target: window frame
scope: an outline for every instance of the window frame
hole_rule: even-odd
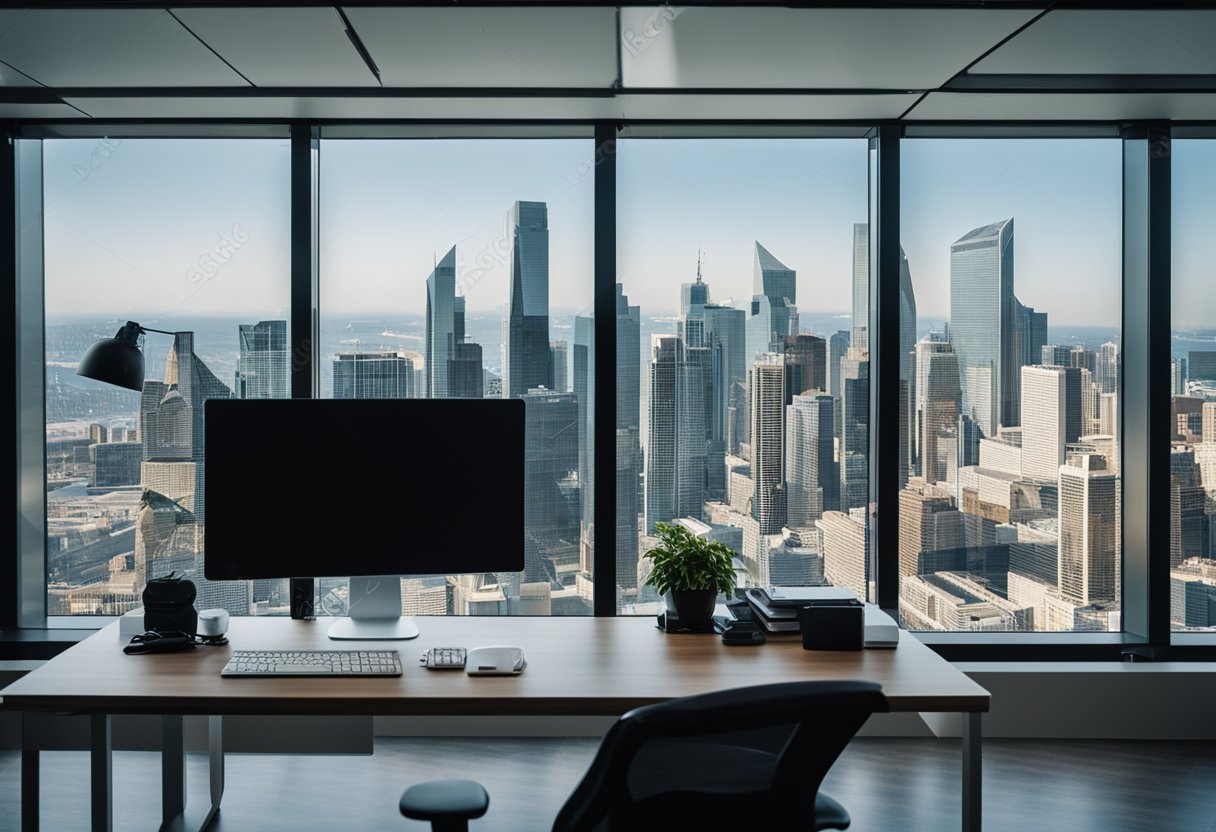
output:
[[[622,136],[702,138],[865,137],[871,142],[870,219],[872,224],[871,329],[878,339],[876,367],[871,367],[871,540],[879,605],[897,608],[898,468],[877,463],[898,453],[898,420],[881,418],[880,402],[898,398],[898,338],[882,337],[898,319],[899,145],[903,138],[1120,138],[1124,143],[1124,348],[1121,359],[1132,371],[1121,374],[1121,409],[1137,394],[1143,403],[1143,420],[1119,418],[1123,445],[1143,443],[1143,457],[1124,461],[1121,474],[1144,477],[1147,499],[1135,507],[1139,547],[1128,546],[1128,488],[1124,486],[1123,629],[1120,633],[1007,634],[917,633],[918,637],[947,658],[961,660],[1066,660],[1164,657],[1212,660],[1216,655],[1216,634],[1170,632],[1168,488],[1159,488],[1163,469],[1168,487],[1169,442],[1161,440],[1168,418],[1157,398],[1162,337],[1169,358],[1170,137],[1216,138],[1216,122],[1005,122],[721,121],[485,120],[465,121],[287,122],[165,120],[98,125],[81,120],[7,123],[0,147],[0,218],[13,245],[0,266],[12,289],[3,299],[14,320],[15,383],[8,388],[10,412],[17,414],[17,443],[9,448],[18,476],[18,513],[11,544],[0,556],[0,586],[12,587],[0,596],[0,628],[34,631],[66,626],[77,629],[103,625],[109,619],[46,617],[44,487],[30,493],[45,475],[44,386],[43,360],[29,355],[43,342],[41,225],[29,199],[41,193],[40,145],[36,169],[22,149],[29,139],[110,137],[217,138],[288,135],[291,139],[291,373],[293,397],[309,397],[318,389],[319,365],[314,351],[319,313],[317,241],[319,138],[594,136],[594,290],[597,394],[595,454],[609,460],[615,453],[614,415],[616,238],[616,140]],[[597,466],[594,615],[615,616],[614,482],[608,466]],[[1129,279],[1129,258],[1139,258],[1140,276]],[[24,473],[39,463],[43,465],[35,484]],[[31,506],[42,505],[41,524]],[[1150,303],[1128,307],[1139,296]],[[35,227],[38,245],[29,244]]]

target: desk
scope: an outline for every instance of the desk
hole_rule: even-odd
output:
[[[112,818],[110,718],[114,713],[162,715],[162,829],[205,828],[218,809],[223,789],[222,715],[319,715],[619,715],[632,708],[677,697],[748,685],[818,679],[864,679],[880,683],[893,712],[954,712],[963,714],[963,830],[980,830],[981,715],[989,709],[990,694],[914,638],[902,632],[899,649],[852,652],[807,652],[796,637],[775,637],[761,647],[729,646],[712,636],[662,634],[648,617],[586,618],[499,618],[419,617],[421,637],[408,642],[332,642],[325,637],[330,622],[248,617],[231,620],[231,646],[152,656],[124,656],[115,622],[0,692],[5,708],[17,711],[87,714],[91,716],[91,801],[94,832],[109,832]],[[233,649],[399,649],[405,671],[401,678],[220,678],[220,670]],[[463,673],[427,671],[416,658],[431,646],[475,646],[484,644],[510,644],[524,647],[529,666],[520,677],[470,677]],[[183,719],[185,714],[210,716],[211,805],[186,813]],[[37,830],[38,750],[26,747],[22,759],[23,831]]]

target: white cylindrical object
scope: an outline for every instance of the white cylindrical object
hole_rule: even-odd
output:
[[[211,638],[222,636],[226,633],[229,625],[229,614],[227,610],[217,608],[200,611],[198,615],[198,636]]]

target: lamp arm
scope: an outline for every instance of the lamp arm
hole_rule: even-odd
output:
[[[176,335],[177,333],[170,331],[168,331],[150,328],[140,325],[140,330],[143,332],[150,332],[154,333]]]

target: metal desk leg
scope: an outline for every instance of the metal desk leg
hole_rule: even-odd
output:
[[[180,715],[162,715],[162,828],[168,827],[185,812],[186,801],[186,781],[184,729],[184,718]]]
[[[91,795],[91,832],[112,832],[112,766],[111,719],[108,714],[95,714],[90,717],[90,747],[91,769],[90,775]]]
[[[30,725],[31,718],[28,714],[23,717],[21,763],[21,832],[39,832],[40,752],[33,744],[33,732]]]
[[[219,809],[224,789],[224,762],[222,720],[222,716],[214,715],[208,717],[209,741],[210,803],[212,811],[208,816],[207,823]]]
[[[963,785],[962,806],[962,832],[980,832],[982,819],[982,712],[965,713],[962,737],[963,755],[962,781]]]

